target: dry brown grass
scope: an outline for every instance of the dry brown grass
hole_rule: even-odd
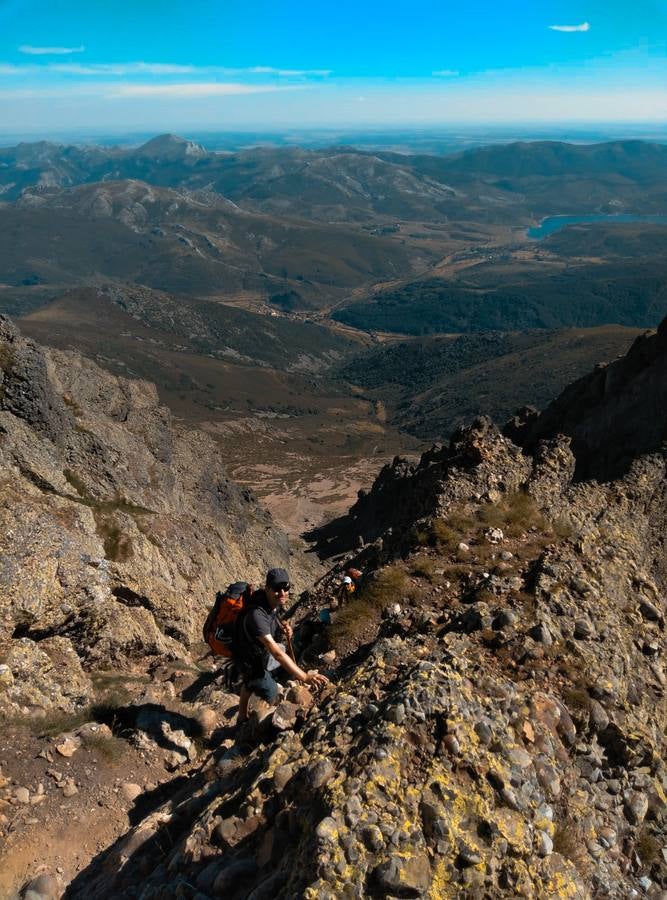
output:
[[[460,534],[447,520],[438,518],[433,521],[431,531],[431,541],[436,548],[440,551],[454,550],[460,541]]]
[[[432,583],[436,580],[435,571],[435,562],[432,557],[425,554],[420,554],[411,561],[410,568],[410,573],[415,576],[423,578]]]
[[[14,365],[15,359],[15,353],[13,349],[5,343],[0,348],[0,371],[9,375]]]
[[[581,712],[586,712],[590,710],[591,702],[589,694],[584,688],[577,687],[573,687],[563,691],[563,699],[569,711],[574,713]]]
[[[335,619],[328,632],[329,645],[338,652],[345,651],[351,643],[358,642],[368,635],[379,625],[382,610],[390,604],[401,601],[409,587],[408,579],[404,570],[398,566],[389,566],[379,572],[376,577],[367,583],[357,596],[336,613]]]
[[[114,735],[108,736],[97,734],[85,734],[83,737],[83,744],[86,749],[105,760],[109,764],[113,766],[118,765],[125,755],[127,748],[124,741]]]
[[[3,719],[5,723],[26,728],[33,734],[39,737],[53,737],[65,732],[71,731],[91,720],[90,706],[73,713],[60,710],[53,710],[48,712],[43,716],[25,715],[17,714]]]
[[[635,847],[638,856],[646,867],[650,867],[659,857],[662,847],[661,843],[652,832],[648,824],[644,824],[638,834]]]
[[[499,527],[505,532],[506,536],[515,537],[529,529],[534,528],[545,531],[549,530],[549,526],[530,495],[522,491],[517,491],[507,495],[498,503],[480,507],[478,514],[478,520],[486,527]]]
[[[94,516],[96,524],[96,530],[103,543],[106,558],[118,562],[125,562],[133,556],[134,550],[130,536],[126,535],[114,519],[96,510]]]
[[[591,861],[586,848],[583,832],[579,823],[572,816],[567,815],[556,822],[553,840],[553,847],[554,851],[570,861],[582,875],[586,875],[591,867]]]

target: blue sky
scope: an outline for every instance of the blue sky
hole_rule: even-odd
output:
[[[298,126],[429,125],[562,122],[667,122],[667,0],[581,0],[569,3],[556,0],[429,0],[355,0],[284,0],[280,3],[263,0],[160,0],[104,0],[0,0],[0,130],[7,133],[84,130],[153,130],[275,128]]]

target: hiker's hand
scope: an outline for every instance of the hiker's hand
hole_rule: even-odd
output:
[[[287,622],[280,622],[284,633],[290,640],[293,636],[293,629],[291,625]]]
[[[312,670],[307,673],[305,683],[313,685],[317,687],[321,687],[329,683],[329,679],[324,675],[320,673],[316,670]]]

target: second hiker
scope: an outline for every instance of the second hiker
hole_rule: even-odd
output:
[[[234,657],[242,673],[243,681],[240,696],[237,724],[242,724],[248,717],[248,705],[251,694],[255,694],[273,706],[278,696],[278,685],[272,674],[281,668],[292,678],[311,685],[319,686],[328,683],[328,678],[316,671],[305,672],[287,653],[280,640],[285,636],[291,640],[292,630],[291,625],[280,621],[279,614],[284,608],[290,593],[290,580],[287,571],[281,567],[268,570],[264,589],[254,592],[250,605],[237,617],[234,630]]]

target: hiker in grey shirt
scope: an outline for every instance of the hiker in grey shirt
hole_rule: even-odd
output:
[[[234,656],[243,676],[237,721],[238,726],[248,719],[248,705],[251,694],[255,694],[270,704],[274,704],[278,695],[278,686],[271,672],[281,668],[292,678],[311,685],[319,686],[328,683],[328,678],[316,671],[304,672],[287,653],[281,641],[282,636],[292,637],[291,625],[280,621],[279,614],[284,608],[290,593],[290,581],[288,572],[282,568],[272,568],[267,573],[265,587],[252,595],[251,603],[237,618],[234,631]]]

